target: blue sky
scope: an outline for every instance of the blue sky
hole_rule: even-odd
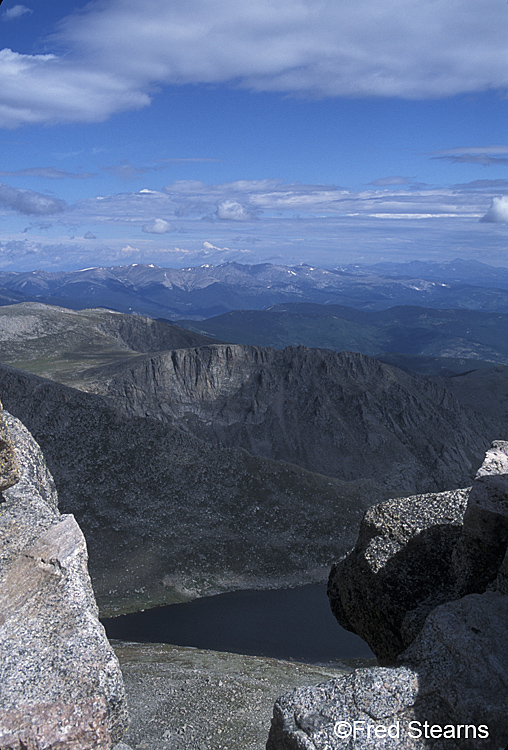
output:
[[[238,0],[98,0],[88,3],[3,0],[0,10],[0,267],[5,270],[60,269],[145,262],[176,267],[233,260],[244,262],[308,262],[329,267],[349,262],[467,257],[508,267],[508,4],[502,0],[276,0],[243,3]]]

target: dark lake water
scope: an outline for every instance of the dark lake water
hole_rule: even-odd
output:
[[[372,651],[362,639],[340,627],[331,612],[326,593],[326,584],[314,584],[291,589],[260,591],[251,590],[234,592],[152,609],[128,615],[102,620],[109,638],[139,642],[155,642],[252,655],[257,655],[317,664],[324,664],[350,658],[373,658]]]

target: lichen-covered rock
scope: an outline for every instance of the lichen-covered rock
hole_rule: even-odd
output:
[[[497,592],[488,591],[482,594],[473,594],[443,605],[435,609],[426,620],[423,630],[401,657],[400,661],[418,671],[422,695],[438,696],[446,707],[448,717],[456,724],[489,725],[489,742],[463,743],[460,748],[505,748],[508,742],[508,640],[506,636],[508,621],[508,596]]]
[[[20,474],[19,467],[8,431],[5,423],[1,416],[2,406],[0,401],[0,493],[12,486],[19,480]]]
[[[313,687],[298,688],[277,700],[266,750],[354,750],[365,750],[375,747],[376,731],[380,740],[379,746],[391,750],[411,750],[419,746],[410,742],[408,727],[410,721],[415,720],[414,706],[418,691],[418,677],[412,670],[403,667],[398,669],[378,668],[360,669],[350,674]],[[381,726],[386,728],[385,736],[381,738]]]
[[[431,609],[452,597],[450,592],[455,583],[452,552],[460,536],[469,489],[421,495],[390,500],[374,506],[367,510],[361,523],[358,540],[353,550],[344,558],[332,567],[329,578],[328,593],[332,610],[340,625],[355,632],[367,641],[379,659],[390,663],[407,647],[421,627]]]
[[[121,739],[127,723],[123,682],[117,659],[97,618],[98,613],[87,569],[87,556],[85,540],[73,516],[59,514],[54,485],[37,445],[26,429],[16,420],[6,414],[21,472],[20,482],[4,492],[4,500],[0,509],[0,750],[28,748],[32,750],[106,748]]]

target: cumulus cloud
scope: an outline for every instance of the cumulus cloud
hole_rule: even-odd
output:
[[[19,18],[25,15],[33,13],[32,9],[20,4],[16,4],[10,8],[6,8],[1,15],[2,19],[6,21],[14,20]]]
[[[256,4],[231,0],[188,0],[184,3],[169,3],[165,0],[100,0],[63,19],[55,36],[55,49],[65,51],[62,55],[22,55],[6,49],[0,59],[0,115],[5,126],[46,121],[99,121],[118,111],[147,105],[158,84],[228,83],[257,91],[273,91],[314,96],[379,96],[412,98],[439,97],[507,88],[508,14],[498,0],[483,0],[480,10],[477,0],[449,0],[436,2],[417,0],[343,0],[339,3],[332,0],[257,0]]]
[[[66,209],[66,204],[63,200],[44,195],[34,191],[14,188],[0,183],[0,206],[4,206],[26,215],[48,215],[61,212]]]
[[[245,206],[238,202],[231,200],[224,200],[218,204],[216,212],[217,218],[222,220],[243,221],[249,221],[256,217],[254,213],[248,210]]]
[[[165,234],[169,232],[174,231],[173,225],[169,222],[163,219],[157,218],[152,221],[147,223],[142,226],[142,231],[146,233],[153,234]]]
[[[486,214],[479,220],[483,222],[496,223],[508,223],[508,196],[501,196],[499,197],[494,197],[490,207]]]

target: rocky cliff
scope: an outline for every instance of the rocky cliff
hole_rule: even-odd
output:
[[[277,700],[267,750],[335,750],[376,748],[488,750],[503,750],[508,740],[508,646],[506,635],[508,620],[508,442],[493,443],[471,489],[390,501],[369,509],[364,517],[355,549],[332,569],[329,584],[330,603],[340,623],[364,636],[381,659],[395,661],[397,666],[358,670],[352,675],[311,688],[302,688]]]
[[[425,379],[412,376],[361,354],[294,347],[281,351],[254,346],[212,345],[171,351],[139,357],[129,363],[100,368],[91,373],[85,387],[108,398],[129,416],[149,417],[174,425],[210,443],[224,447],[241,447],[255,455],[296,464],[308,470],[349,481],[362,477],[379,482],[391,493],[399,495],[416,491],[437,491],[470,483],[473,474],[492,438],[493,425],[459,404],[449,391]]]
[[[4,413],[5,421],[0,420],[0,744],[1,750],[36,750],[47,749],[86,750],[92,747],[106,750],[121,739],[127,724],[127,717],[122,676],[118,663],[98,619],[98,612],[87,570],[87,556],[85,540],[73,516],[59,514],[55,487],[38,446],[30,434],[18,420]]]

